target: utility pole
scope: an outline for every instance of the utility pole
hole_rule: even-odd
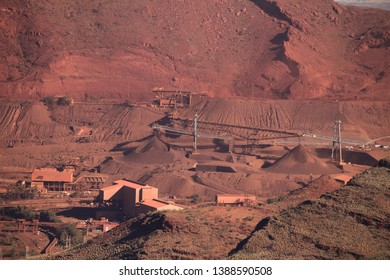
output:
[[[86,224],[86,233],[84,237],[84,243],[87,241],[88,237],[89,222],[87,219]]]
[[[334,123],[333,142],[333,144],[331,156],[332,162],[335,158],[335,147],[337,143],[339,147],[339,161],[341,165],[343,163],[342,154],[342,144],[341,127],[342,121],[338,120],[337,119]]]
[[[339,138],[338,136],[339,144],[339,152],[340,156],[339,161],[340,159],[340,166],[343,162],[342,155],[342,145],[341,130],[341,123],[343,122],[339,121],[337,122],[338,126],[338,130]]]
[[[198,113],[196,112],[194,116],[194,142],[193,153],[196,153],[197,151],[197,136],[198,138],[197,131],[197,125],[198,117]]]

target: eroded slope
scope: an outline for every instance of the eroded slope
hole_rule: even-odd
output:
[[[178,88],[206,92],[212,96],[226,97],[239,96],[258,98],[287,98],[302,99],[323,97],[335,99],[367,98],[388,99],[389,69],[389,12],[377,10],[362,10],[351,7],[342,7],[330,0],[320,1],[313,0],[277,1],[261,0],[165,1],[147,0],[102,2],[97,0],[81,1],[77,0],[67,1],[52,0],[36,1],[23,0],[13,1],[5,0],[0,5],[0,40],[2,47],[0,51],[0,95],[24,98],[39,98],[50,95],[66,95],[83,100],[98,98],[114,98],[140,100],[154,98],[149,92],[155,87]]]
[[[317,200],[304,202],[298,206],[288,210],[277,216],[267,218],[261,221],[249,238],[240,243],[233,253],[232,258],[237,259],[386,259],[390,257],[389,233],[390,221],[390,205],[389,201],[390,187],[388,183],[390,179],[390,169],[385,167],[371,169],[357,176],[350,181],[347,186],[323,196]]]

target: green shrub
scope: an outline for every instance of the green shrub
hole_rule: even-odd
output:
[[[195,194],[187,198],[191,199],[191,203],[194,203],[195,204],[200,202],[200,196],[199,194]]]
[[[25,188],[20,186],[16,186],[9,191],[9,192],[3,194],[2,193],[0,197],[5,200],[12,200],[29,199],[33,199],[37,196],[37,192],[38,193],[36,188]]]
[[[378,167],[381,167],[390,168],[390,157],[385,158],[381,159],[378,163]]]
[[[280,196],[272,198],[267,199],[267,203],[270,204],[277,202],[278,202],[284,199],[285,195],[280,195]]]
[[[242,219],[245,221],[251,221],[255,218],[252,216],[248,216]]]
[[[71,104],[72,103],[72,99],[70,97],[64,96],[66,97],[62,97],[58,98],[57,103],[57,105],[62,106],[67,106]]]
[[[39,216],[39,220],[42,222],[61,222],[61,221],[52,211],[48,210],[45,210],[41,212]]]
[[[82,192],[80,190],[76,190],[74,193],[70,194],[70,197],[73,198],[79,198],[83,196]]]
[[[26,219],[31,220],[36,218],[36,213],[32,210],[29,208],[25,206],[19,206],[15,207],[7,208],[4,212],[5,215],[16,219]]]
[[[47,107],[51,108],[56,102],[56,98],[53,96],[50,96],[43,98],[42,101]]]
[[[71,241],[71,245],[75,246],[83,242],[84,238],[81,231],[77,229],[75,225],[73,224],[63,224],[57,231],[57,235],[59,239],[59,244],[63,246],[67,245],[66,244],[66,240],[70,237]]]

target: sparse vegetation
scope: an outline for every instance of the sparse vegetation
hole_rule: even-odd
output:
[[[4,215],[8,216],[12,218],[19,219],[26,219],[31,220],[36,218],[36,212],[25,206],[19,206],[15,207],[5,208],[4,213]]]
[[[200,202],[200,195],[198,194],[194,194],[192,195],[189,197],[188,197],[191,201],[191,203],[196,204]]]
[[[308,200],[296,206],[283,211],[279,215],[263,219],[256,227],[256,232],[243,242],[231,257],[235,259],[310,259],[316,258],[335,259],[371,259],[388,258],[390,254],[388,223],[389,210],[385,201],[389,194],[388,183],[390,179],[389,168],[372,168],[354,177],[346,186],[325,194],[315,200]]]
[[[383,167],[390,168],[390,157],[386,157],[388,158],[381,159],[378,163],[378,167]]]
[[[4,200],[14,200],[29,199],[35,199],[38,193],[36,188],[27,188],[20,186],[13,186],[9,191],[5,193],[0,195],[0,198]]]
[[[90,143],[91,141],[89,137],[81,137],[77,139],[76,142],[77,143]]]
[[[53,109],[53,108],[55,105],[60,106],[67,106],[71,104],[72,103],[72,99],[71,98],[67,96],[58,98],[53,96],[47,96],[41,100],[49,109]]]
[[[43,210],[39,215],[39,220],[42,222],[55,222],[57,223],[62,221],[55,215],[55,213],[49,210]]]
[[[63,246],[67,245],[67,239],[70,238],[72,247],[73,246],[78,245],[84,241],[84,238],[81,231],[77,229],[75,225],[73,224],[63,224],[57,232],[57,235],[59,239],[59,244]]]
[[[56,103],[58,104],[56,105],[63,106],[67,106],[71,104],[72,103],[72,99],[70,97],[66,96],[64,97],[62,97],[58,98]]]
[[[243,217],[243,221],[251,221],[255,218],[252,216],[248,216],[244,218]]]
[[[48,96],[44,98],[43,97],[42,102],[50,109],[54,106],[56,102],[56,98],[53,96]]]
[[[83,193],[79,190],[77,190],[71,194],[70,195],[71,198],[79,198],[83,196]]]
[[[284,199],[285,197],[285,195],[280,195],[278,196],[273,198],[269,198],[267,199],[267,203],[270,204],[278,202]]]

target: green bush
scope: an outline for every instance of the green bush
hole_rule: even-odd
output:
[[[57,223],[62,221],[51,211],[49,210],[45,210],[41,212],[39,216],[39,220],[42,222],[55,222]]]
[[[74,193],[70,194],[70,197],[73,198],[79,198],[83,196],[82,192],[80,190],[76,190]]]
[[[36,213],[32,210],[29,208],[25,206],[18,206],[16,207],[6,208],[4,212],[5,215],[16,219],[26,219],[31,220],[36,218]]]
[[[58,98],[57,103],[57,105],[62,106],[67,106],[71,104],[72,103],[72,99],[71,98],[66,96],[67,97],[62,97]]]
[[[76,245],[81,244],[84,240],[84,238],[81,231],[77,229],[75,225],[73,224],[64,224],[58,229],[57,234],[57,235],[59,239],[59,244],[63,246],[67,245],[66,244],[66,239],[70,237],[71,239],[71,245],[75,246]]]
[[[37,192],[38,193],[36,188],[26,188],[18,186],[15,186],[15,187],[11,189],[12,190],[6,193],[2,194],[1,194],[0,198],[4,199],[5,200],[12,200],[29,199],[33,199],[37,196]]]
[[[267,201],[268,204],[270,204],[281,201],[282,200],[285,198],[285,195],[280,195],[280,196],[272,198],[268,198]]]
[[[44,104],[50,108],[56,103],[56,98],[53,96],[50,96],[43,98],[42,101]]]
[[[194,203],[195,204],[200,202],[200,196],[199,194],[195,194],[187,198],[191,199],[191,203]]]
[[[390,168],[390,157],[385,158],[381,159],[378,163],[378,167],[381,167]]]
[[[252,216],[248,216],[242,219],[245,221],[251,221],[255,218]]]

